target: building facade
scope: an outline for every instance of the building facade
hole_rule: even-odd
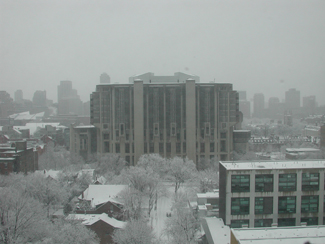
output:
[[[285,92],[285,105],[287,110],[292,110],[300,108],[300,91],[297,90],[293,88]]]
[[[317,160],[313,161],[275,161],[253,162],[220,162],[219,167],[220,171],[219,190],[220,197],[219,202],[220,206],[219,215],[224,221],[226,225],[236,228],[246,225],[249,227],[271,227],[273,222],[279,226],[295,226],[305,222],[309,225],[323,225],[325,220],[324,215],[325,206],[324,203],[324,187],[325,161]]]
[[[264,94],[262,93],[258,93],[254,94],[253,102],[255,104],[253,105],[254,107],[253,117],[262,118],[264,117],[265,113],[264,114],[265,105],[265,101]]]
[[[135,165],[141,155],[149,153],[158,153],[164,157],[187,157],[195,162],[204,159],[218,157],[224,160],[230,160],[233,147],[233,128],[236,123],[239,109],[237,92],[233,90],[231,84],[203,83],[198,83],[200,78],[182,73],[177,73],[173,76],[155,76],[151,73],[130,77],[130,84],[105,84],[97,85],[96,91],[91,94],[91,124],[97,128],[97,153],[119,153],[130,165]]]

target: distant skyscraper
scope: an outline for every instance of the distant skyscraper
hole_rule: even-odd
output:
[[[246,91],[238,91],[239,96],[239,100],[246,100],[247,99],[246,96]]]
[[[246,100],[246,91],[238,91],[239,99],[239,110],[243,113],[243,117],[246,118],[250,118],[250,102]]]
[[[261,118],[264,117],[264,113],[265,103],[264,94],[260,93],[256,93],[254,96],[254,112],[253,117]]]
[[[272,109],[276,108],[277,104],[281,102],[280,101],[278,97],[270,97],[269,100],[269,108]]]
[[[310,96],[306,97],[303,97],[303,107],[307,114],[311,114],[311,115],[315,114],[316,104],[316,97],[314,96]]]
[[[285,103],[286,109],[290,110],[300,108],[300,91],[299,91],[295,89],[289,89],[289,90],[285,92]]]
[[[284,104],[285,103],[280,103],[280,101],[278,97],[270,97],[269,100],[267,116],[269,118],[278,119],[282,119],[284,111],[285,111]]]
[[[62,98],[71,97],[72,95],[72,81],[60,81],[60,85],[58,87],[58,103]]]
[[[74,114],[81,115],[83,110],[82,105],[82,101],[81,101],[76,89],[72,89],[72,82],[70,81],[61,81],[59,86],[58,87],[58,114],[62,115],[65,114]]]
[[[100,82],[101,84],[110,83],[110,76],[106,73],[102,73],[100,76]]]
[[[21,90],[17,90],[14,94],[14,98],[16,103],[22,103],[23,101],[23,91]]]
[[[46,106],[46,91],[35,91],[33,98],[33,104],[37,106]]]

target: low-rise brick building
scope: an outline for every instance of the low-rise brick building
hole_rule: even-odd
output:
[[[38,169],[38,153],[32,148],[27,148],[27,141],[17,141],[9,145],[0,147],[0,174],[7,175],[13,172],[17,173],[20,172],[26,173],[29,172],[33,172]]]

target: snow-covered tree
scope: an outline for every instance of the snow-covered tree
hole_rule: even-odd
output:
[[[126,177],[129,181],[130,186],[136,191],[138,191],[138,193],[143,199],[147,199],[148,203],[148,216],[150,216],[150,214],[155,205],[156,205],[158,197],[165,192],[164,187],[161,182],[159,175],[153,171],[151,167],[149,167],[146,169],[137,166],[135,167],[130,167],[126,172]]]
[[[135,221],[128,222],[124,229],[116,230],[113,235],[113,239],[115,243],[120,244],[150,244],[157,243],[156,239],[155,241],[155,236],[152,230],[148,224],[142,220],[133,220]]]
[[[168,173],[168,166],[167,161],[164,157],[163,159],[159,154],[145,154],[141,156],[137,164],[137,167],[139,167],[143,168],[147,170],[150,169],[157,174],[158,174],[161,179],[164,179]]]
[[[197,236],[200,225],[197,217],[190,209],[187,204],[188,200],[185,195],[179,194],[173,206],[173,211],[171,217],[166,220],[165,223],[164,233],[170,241],[174,244],[191,244],[198,243],[198,236]]]
[[[37,241],[41,239],[45,236],[47,232],[45,227],[48,223],[44,209],[41,203],[26,194],[24,194],[18,190],[13,187],[1,187],[0,192],[0,243],[22,243],[33,242]]]
[[[97,159],[98,163],[97,163],[95,172],[100,175],[104,175],[109,172],[115,173],[113,174],[115,175],[119,175],[126,164],[126,162],[123,157],[122,159],[119,154],[107,153]]]
[[[43,176],[35,174],[30,175],[26,176],[25,187],[26,187],[25,192],[30,196],[36,199],[46,207],[47,211],[47,215],[49,218],[51,208],[53,208],[58,205],[60,206],[65,203],[68,199],[68,194],[67,190],[63,188],[57,181],[50,178],[44,178]]]
[[[39,244],[73,244],[77,243],[86,244],[98,244],[99,240],[96,234],[92,231],[83,225],[78,222],[72,221],[60,220],[56,220],[50,227],[50,232],[46,238]]]
[[[176,157],[169,160],[169,175],[174,183],[175,185],[175,194],[177,194],[177,192],[181,185],[182,184],[191,178],[196,171],[196,167],[193,161],[186,159],[188,158],[184,159],[179,157]]]

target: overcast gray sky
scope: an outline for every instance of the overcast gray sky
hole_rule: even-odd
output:
[[[0,0],[1,40],[0,46],[1,56],[1,90],[6,90],[13,96],[15,90],[22,88],[25,98],[31,99],[35,90],[47,90],[48,99],[57,100],[57,86],[61,80],[71,80],[83,101],[89,100],[89,95],[98,83],[100,74],[106,71],[110,76],[112,82],[126,83],[131,75],[153,71],[157,75],[170,75],[179,71],[199,75],[202,82],[214,81],[233,84],[235,90],[246,90],[250,98],[257,92],[263,92],[268,100],[271,95],[284,99],[284,92],[290,88],[296,88],[301,91],[301,96],[316,95],[319,104],[325,104],[325,0],[319,0],[237,0],[202,0],[156,0],[104,0],[89,1],[77,0],[37,0]]]

